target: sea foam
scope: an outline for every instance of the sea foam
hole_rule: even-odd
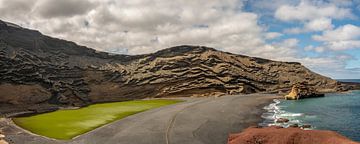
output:
[[[261,115],[262,118],[264,119],[263,122],[259,123],[259,126],[267,127],[268,126],[276,126],[289,127],[289,126],[294,124],[303,125],[302,121],[297,118],[307,116],[303,113],[294,113],[288,112],[285,110],[283,110],[287,108],[286,107],[280,106],[282,100],[274,99],[273,102],[263,108],[266,112]],[[277,123],[276,120],[282,118],[284,118],[290,120],[287,122],[281,123]]]

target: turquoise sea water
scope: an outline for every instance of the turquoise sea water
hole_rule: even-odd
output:
[[[259,124],[264,126],[273,125],[281,125],[285,127],[289,126],[290,124],[297,123],[301,125],[304,124],[308,124],[312,125],[312,129],[331,130],[335,131],[347,137],[356,141],[360,141],[360,91],[352,91],[344,93],[338,93],[326,94],[326,96],[321,98],[317,98],[305,99],[296,101],[274,100],[275,102],[264,108],[269,111],[261,116],[266,120],[264,122]],[[284,124],[274,124],[274,120],[280,117],[289,119],[290,121]]]

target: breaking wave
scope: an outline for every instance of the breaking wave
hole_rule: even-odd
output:
[[[264,127],[273,126],[279,126],[287,128],[288,127],[295,124],[300,125],[298,126],[304,125],[303,121],[299,119],[301,119],[301,117],[308,117],[303,113],[292,113],[285,110],[287,108],[285,107],[280,105],[282,100],[274,99],[273,102],[263,108],[263,109],[267,111],[260,116],[265,120],[257,125]],[[280,119],[285,119],[290,120],[287,122],[275,122]]]

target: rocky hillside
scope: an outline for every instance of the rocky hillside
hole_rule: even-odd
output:
[[[0,20],[0,113],[10,113],[22,111],[47,111],[52,108],[56,109],[60,106],[84,106],[92,103],[114,101],[119,101],[152,97],[199,96],[206,96],[227,94],[288,91],[294,83],[305,82],[319,90],[335,90],[339,87],[335,80],[322,76],[311,71],[299,63],[293,62],[282,62],[228,53],[201,46],[179,46],[166,49],[151,54],[141,55],[116,55],[97,51],[71,42],[50,37],[43,35],[37,31],[26,29]]]

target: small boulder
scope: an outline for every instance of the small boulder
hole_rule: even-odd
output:
[[[300,127],[302,128],[311,128],[311,125],[307,124],[305,124]]]
[[[276,123],[284,123],[289,122],[289,119],[283,118],[278,118],[277,120],[276,118]]]
[[[292,124],[288,127],[298,128],[300,126],[297,124]]]

